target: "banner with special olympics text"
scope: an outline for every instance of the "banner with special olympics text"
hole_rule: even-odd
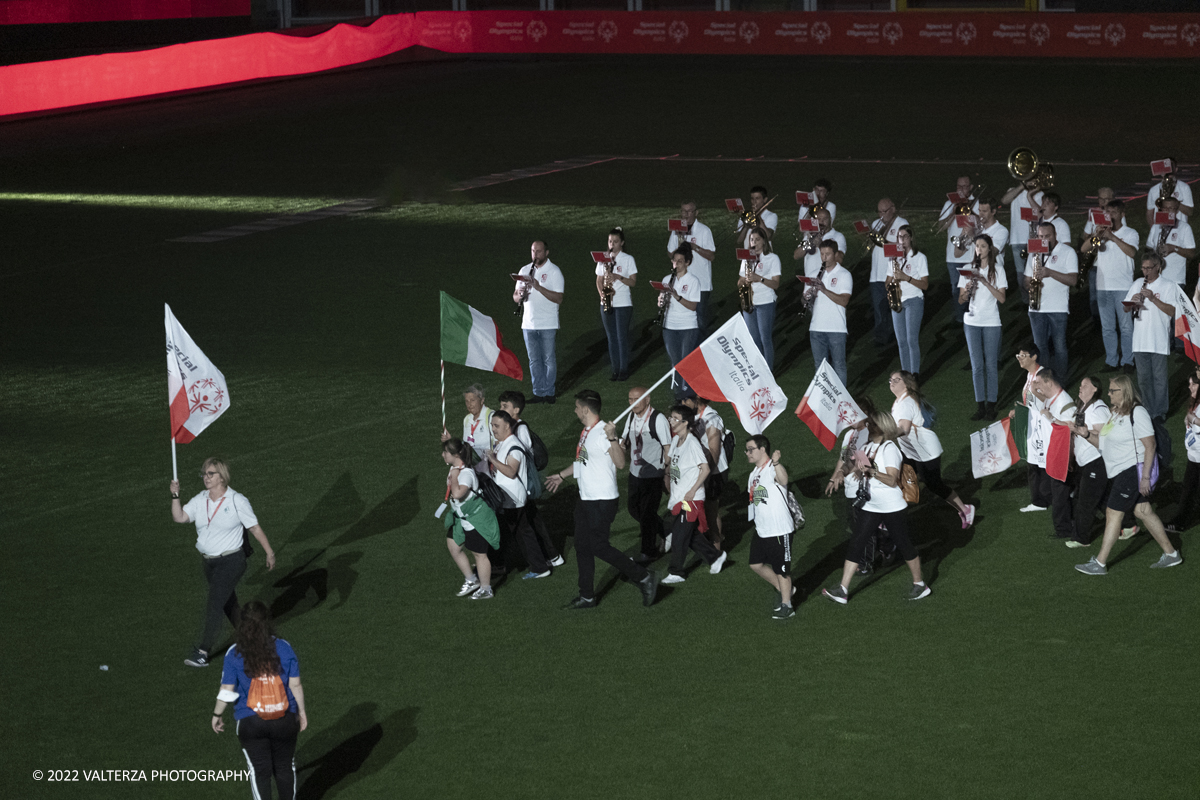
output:
[[[367,62],[418,45],[448,53],[805,55],[1141,58],[1200,58],[1200,14],[944,13],[772,13],[555,11],[449,11],[383,16],[367,26],[340,24],[310,37],[269,32],[174,45],[152,50],[98,55],[0,67],[0,117],[226,85],[244,81],[304,74]]]

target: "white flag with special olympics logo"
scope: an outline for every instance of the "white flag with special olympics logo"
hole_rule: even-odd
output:
[[[760,434],[786,407],[787,397],[776,382],[762,354],[754,343],[742,315],[738,313],[676,365],[676,371],[699,396],[711,401],[731,403],[745,430],[752,435]]]
[[[831,450],[842,431],[865,418],[865,414],[852,398],[827,360],[823,359],[810,385],[795,412],[798,418],[810,428],[827,450]]]
[[[190,442],[230,407],[230,400],[226,381],[223,375],[207,358],[175,318],[169,306],[165,304],[165,318],[170,418],[173,441],[180,443]]]

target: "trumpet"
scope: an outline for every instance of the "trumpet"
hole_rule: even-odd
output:
[[[609,259],[604,262],[606,273],[604,277],[601,298],[601,306],[602,310],[605,314],[609,314],[613,313],[613,302],[615,291],[613,284],[614,269],[615,261],[612,257],[612,252],[609,250]]]
[[[758,257],[753,256],[745,262],[746,270],[746,280],[738,285],[738,298],[740,310],[744,313],[750,314],[754,313],[753,295],[752,284],[748,281],[749,276],[755,272],[759,262]]]
[[[1041,253],[1034,255],[1037,260],[1037,266],[1035,270],[1035,276],[1030,279],[1028,286],[1029,308],[1034,311],[1039,311],[1041,298],[1043,287],[1043,279],[1037,276],[1036,272],[1043,267],[1044,261]]]
[[[1007,160],[1007,167],[1012,177],[1018,180],[1030,190],[1039,190],[1054,187],[1054,165],[1039,160],[1036,154],[1031,148],[1019,147],[1011,152]]]
[[[973,215],[969,215],[974,221],[971,227],[965,228],[956,236],[952,237],[952,243],[957,249],[968,250],[980,231],[978,221]]]
[[[1165,200],[1173,196],[1176,187],[1177,179],[1173,173],[1167,175],[1163,180],[1161,184],[1160,194],[1156,201],[1156,206],[1160,211]]]
[[[1089,238],[1091,249],[1084,253],[1084,259],[1080,275],[1080,280],[1082,284],[1085,269],[1089,269],[1095,265],[1098,254],[1105,251],[1106,247],[1106,242],[1101,236],[1103,229],[1096,229],[1094,233]]]
[[[902,311],[902,294],[897,275],[899,271],[900,263],[898,259],[890,259],[890,265],[892,274],[886,284],[885,290],[887,299],[890,309],[894,312],[898,312]]]

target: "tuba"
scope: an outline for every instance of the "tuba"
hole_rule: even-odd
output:
[[[1032,190],[1039,190],[1054,187],[1054,165],[1039,160],[1035,152],[1031,148],[1019,147],[1010,153],[1007,160],[1007,166],[1011,175]]]

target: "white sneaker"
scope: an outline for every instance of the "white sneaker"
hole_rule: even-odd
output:
[[[557,556],[549,562],[551,566],[555,567],[559,567],[564,565],[565,561],[561,555]]]
[[[727,559],[728,553],[727,551],[722,551],[718,559],[714,561],[710,568],[710,574],[714,575],[719,574]]]
[[[481,586],[470,597],[471,600],[485,600],[494,598],[492,587],[488,586]]]
[[[685,577],[673,574],[669,574],[660,581],[661,584],[668,585],[680,584],[685,582]]]
[[[1044,511],[1048,508],[1040,506],[1031,503],[1031,504],[1024,507],[1019,510],[1023,513]]]
[[[1139,533],[1139,526],[1136,524],[1124,529],[1123,527],[1118,537],[1119,540],[1127,540],[1133,537]]]
[[[457,594],[458,597],[462,597],[471,594],[480,588],[480,582],[476,579],[466,579]]]
[[[667,553],[671,551],[672,542],[673,538],[673,534],[668,534],[665,539],[664,545],[664,549]]]

